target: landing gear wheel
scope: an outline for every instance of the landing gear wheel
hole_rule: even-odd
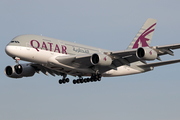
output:
[[[83,79],[80,79],[80,83],[83,83]]]
[[[100,78],[99,76],[98,81],[101,81],[101,77]]]
[[[59,83],[60,84],[62,84],[62,80],[60,78]]]
[[[64,85],[66,83],[66,79],[64,79],[62,81]]]
[[[87,82],[90,82],[90,78],[87,78]]]
[[[67,78],[64,80],[68,83],[69,82],[69,78]]]
[[[83,81],[85,84],[87,82],[87,78],[86,77]]]
[[[90,82],[93,82],[94,81],[93,78],[90,78]]]
[[[79,84],[80,83],[80,79],[77,79],[77,83]]]
[[[73,84],[76,84],[78,82],[75,80],[73,80]]]

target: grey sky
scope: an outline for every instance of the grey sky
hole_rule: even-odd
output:
[[[126,49],[147,18],[156,18],[158,21],[151,45],[162,45],[179,43],[180,23],[180,17],[179,13],[180,9],[180,0],[152,0],[148,1],[136,0],[92,0],[88,1],[80,0],[50,0],[1,0],[0,3],[0,34],[1,38],[0,51],[1,59],[0,86],[0,120],[50,120],[57,120],[61,119],[68,120],[125,120],[180,120],[180,89],[179,70],[180,64],[176,64],[157,68],[153,71],[141,74],[128,76],[109,78],[104,78],[101,82],[78,85],[74,85],[71,83],[60,86],[57,81],[62,77],[45,76],[44,74],[37,74],[31,78],[13,79],[9,78],[4,75],[4,69],[7,65],[11,65],[15,64],[14,60],[5,54],[4,49],[7,43],[14,37],[21,34],[36,34],[65,40],[107,49],[114,50],[121,50]],[[176,49],[174,57],[168,56],[162,57],[163,60],[180,59],[180,51]],[[71,81],[75,78],[70,77]]]

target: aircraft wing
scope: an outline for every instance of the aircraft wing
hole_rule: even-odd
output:
[[[170,45],[166,45],[162,46],[157,46],[158,49],[176,49],[180,48],[180,44],[174,44]]]
[[[81,75],[91,75],[91,72],[92,74],[94,70],[94,66],[91,62],[91,58],[93,54],[78,54],[80,55],[75,55],[61,56],[57,56],[49,60],[49,62],[55,64],[55,66],[58,68],[56,69],[60,68],[69,69],[67,70],[62,70],[63,73],[66,73],[74,76]],[[114,69],[122,65],[128,64],[126,65],[128,65],[133,62],[138,61],[140,60],[136,57],[136,50],[138,49],[130,49],[132,50],[127,50],[114,52],[110,52],[98,53],[99,54],[103,54],[112,58],[112,64],[108,66],[98,66],[99,71],[101,71],[101,73],[105,72],[111,69]]]
[[[137,58],[136,53],[137,49],[129,49],[127,50],[118,51],[110,52],[106,52],[102,53],[112,58],[113,62],[112,63],[113,66],[110,66],[110,68],[114,67],[118,67],[122,65],[130,65],[128,64],[138,61],[140,61],[144,63],[146,62]],[[81,68],[88,67],[90,67],[89,68],[93,66],[90,60],[92,55],[93,54],[79,54],[81,55],[77,55],[62,57],[63,56],[56,57],[56,60],[61,63],[69,65],[73,65],[75,67]],[[180,48],[180,44],[171,44],[173,45],[156,46],[149,47],[157,51],[158,55],[159,56],[168,54],[170,55],[174,55],[173,51],[172,50]]]
[[[146,67],[155,67],[165,65],[176,63],[180,62],[180,59],[176,59],[178,60],[173,60],[160,62],[151,63],[140,65],[137,66],[139,67],[143,67],[141,68]]]
[[[180,48],[180,44],[174,44],[170,45],[158,46],[152,47],[155,48],[157,51],[159,56],[167,54],[174,56],[174,55],[172,50],[177,49],[179,49]]]
[[[56,60],[61,63],[72,66],[80,68],[89,67],[89,68],[93,66],[93,63],[92,65],[91,60],[92,54],[79,54],[81,55],[63,56],[65,57],[60,56],[56,57]],[[113,62],[113,64],[117,67],[121,65],[128,64],[136,61],[140,61],[139,60],[136,56],[136,50],[138,49],[131,49],[133,50],[128,50],[113,52],[106,52],[102,53],[112,58]]]
[[[108,53],[104,53],[109,56],[113,59],[113,65],[117,67],[123,65],[128,65],[133,62],[140,61],[136,56],[136,53],[137,49],[129,49],[131,50],[117,51]]]
[[[180,61],[180,60],[166,61],[165,62],[149,63],[148,64],[143,60],[139,60],[141,59],[137,58],[136,53],[137,49],[127,49],[129,50],[116,51],[112,52],[108,52],[100,53],[109,56],[112,60],[112,64],[109,66],[98,66],[98,70],[99,68],[101,72],[109,71],[108,70],[117,68],[118,67],[124,65],[128,65],[131,63],[139,61],[145,63],[137,67],[154,67],[169,64],[175,63]],[[91,71],[91,73],[94,66],[91,62],[91,60],[92,54],[80,54],[78,55],[60,56],[56,56],[55,59],[59,64],[58,67],[64,68],[65,66],[70,68],[72,70],[67,71],[66,73],[73,75],[90,73],[88,71]],[[180,48],[180,44],[175,44],[171,45],[157,46],[149,47],[157,51],[158,55],[158,56],[167,54],[174,55],[173,51],[171,50]],[[76,70],[76,68],[79,69],[83,69],[80,71]],[[87,71],[84,70],[87,69],[89,70]],[[64,73],[63,71],[62,73]],[[54,62],[54,59],[53,60]]]
[[[114,64],[117,60],[118,61],[124,64],[132,63],[133,62],[140,61],[144,63],[146,61],[143,61],[137,58],[136,53],[137,49],[130,49],[132,50],[118,51],[109,53],[109,55],[113,57],[114,58],[114,62],[113,60]],[[180,48],[180,44],[172,44],[172,45],[156,46],[149,47],[152,49],[156,51],[159,57],[160,56],[168,54],[174,56],[174,52],[171,50],[178,49]]]

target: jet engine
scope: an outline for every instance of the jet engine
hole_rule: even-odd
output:
[[[91,63],[94,65],[107,66],[111,65],[112,61],[112,59],[108,56],[104,54],[96,54],[96,53],[92,55],[91,58]]]
[[[155,60],[158,56],[156,51],[150,48],[146,47],[143,48],[143,47],[139,48],[138,47],[136,54],[136,55],[139,59],[146,60]]]
[[[5,68],[5,73],[8,77],[15,78],[30,77],[34,75],[35,73],[35,69],[29,64],[18,64],[20,65],[8,66]]]

